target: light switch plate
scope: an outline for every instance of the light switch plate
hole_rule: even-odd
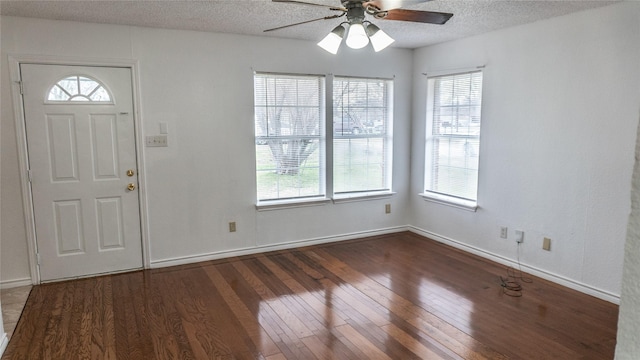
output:
[[[146,136],[145,141],[147,147],[166,147],[168,146],[168,142],[167,135],[158,135],[154,136]]]

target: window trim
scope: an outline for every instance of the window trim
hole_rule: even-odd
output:
[[[299,198],[291,199],[275,200],[271,200],[258,202],[255,206],[258,211],[265,211],[286,209],[302,207],[308,207],[325,205],[333,200],[324,196],[318,196],[320,197]]]
[[[429,152],[427,148],[428,139],[432,134],[432,129],[429,127],[433,120],[433,103],[430,99],[433,90],[429,80],[439,77],[451,76],[481,72],[483,77],[481,90],[484,94],[484,71],[485,65],[475,66],[476,67],[462,68],[449,70],[433,71],[426,73],[422,73],[426,79],[426,98],[425,135],[424,152],[425,156],[424,163],[425,167],[423,173],[423,187],[424,191],[418,194],[426,201],[474,212],[479,208],[478,201],[478,195],[480,176],[480,168],[478,168],[478,182],[476,185],[476,200],[463,198],[452,195],[427,190],[427,182],[429,177],[427,173],[429,161],[428,160]],[[480,144],[481,142],[482,130],[477,137]],[[483,118],[481,109],[480,128],[482,128],[482,122]],[[483,95],[480,102],[482,110],[484,101]],[[467,139],[470,136],[462,136]]]
[[[426,191],[419,194],[426,201],[449,206],[469,211],[476,212],[479,207],[477,201],[460,198],[454,196],[436,193],[434,192]]]
[[[343,193],[336,195],[332,199],[333,203],[339,203],[356,202],[381,199],[393,197],[397,193],[390,190],[382,190],[380,191],[354,192],[347,193]]]

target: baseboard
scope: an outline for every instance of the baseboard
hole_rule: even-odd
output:
[[[9,340],[6,333],[3,332],[0,336],[0,357],[2,356],[8,344]]]
[[[393,227],[368,231],[357,232],[333,236],[321,237],[275,244],[271,245],[261,246],[202,254],[151,261],[151,268],[159,268],[193,263],[214,260],[231,257],[249,255],[273,251],[289,249],[298,247],[322,244],[336,242],[392,233],[400,232],[409,230],[408,226]]]
[[[595,297],[615,304],[620,304],[620,296],[594,287],[536,267],[520,263],[522,270],[530,274],[572,289]],[[517,267],[518,263],[514,260],[456,240],[425,230],[412,226],[408,226],[408,230],[419,235],[423,236],[456,248],[504,265]]]
[[[0,289],[6,289],[32,285],[32,281],[31,278],[24,278],[22,279],[14,279],[10,280],[0,281]]]

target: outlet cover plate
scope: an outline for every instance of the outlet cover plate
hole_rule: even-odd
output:
[[[523,243],[524,239],[524,231],[520,230],[515,230],[515,239],[517,243]]]
[[[500,229],[500,238],[505,239],[509,238],[508,237],[508,228],[505,226],[501,226]]]

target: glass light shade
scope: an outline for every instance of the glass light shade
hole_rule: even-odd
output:
[[[360,23],[354,23],[349,26],[349,30],[346,41],[347,46],[353,49],[359,49],[365,47],[369,43],[369,39],[362,24]]]
[[[367,34],[369,35],[370,41],[376,53],[382,50],[392,44],[395,40],[388,35],[380,29],[374,24],[367,24]]]
[[[340,25],[335,28],[322,40],[317,44],[319,46],[325,50],[335,55],[337,52],[342,41],[345,29]]]

